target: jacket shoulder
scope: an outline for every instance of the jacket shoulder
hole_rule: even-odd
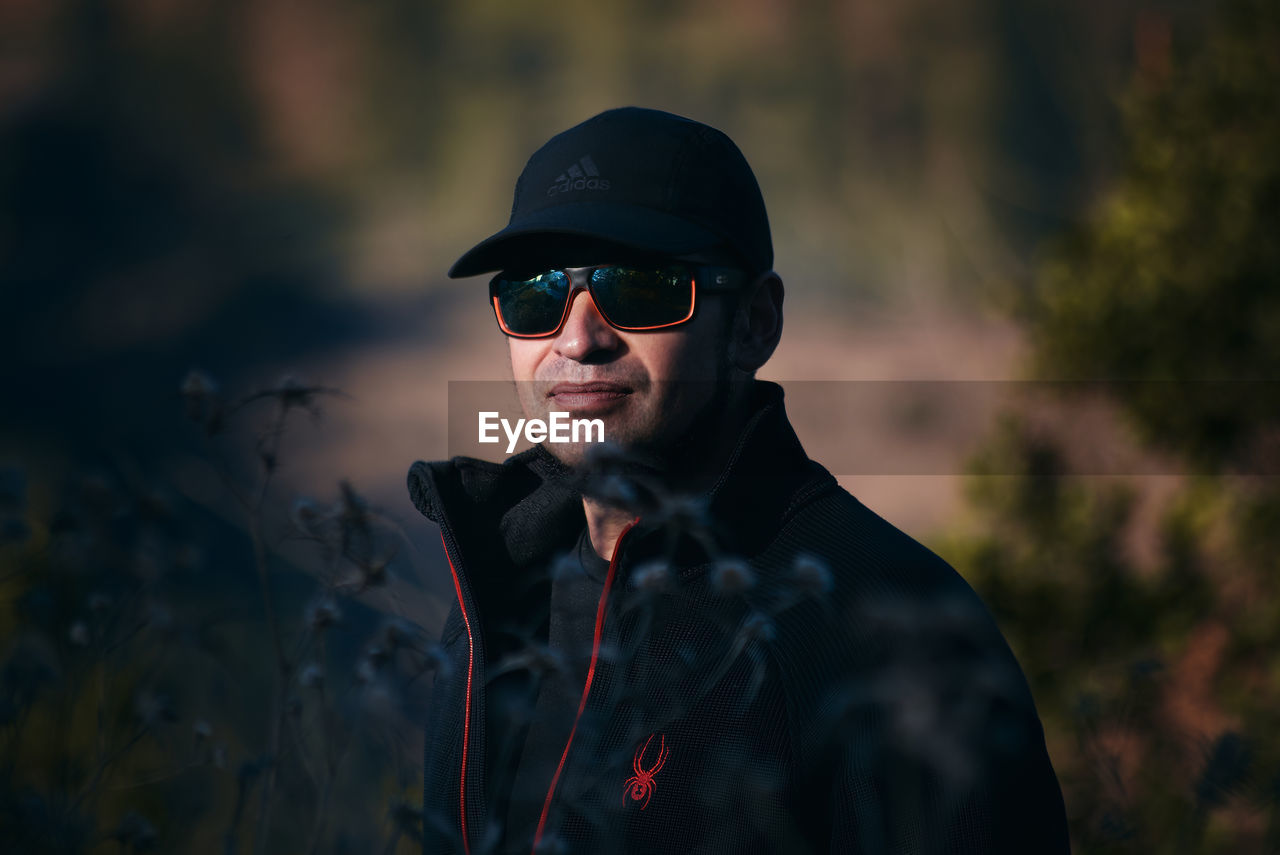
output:
[[[797,719],[805,723],[804,750],[816,750],[835,735],[822,727],[866,710],[873,697],[892,708],[895,693],[915,691],[935,699],[978,687],[991,692],[1039,728],[1034,703],[1021,668],[988,608],[967,581],[945,560],[842,489],[828,491],[794,515],[769,551],[782,594],[774,596],[788,607],[776,616],[777,640],[774,647]],[[797,586],[799,593],[788,594],[787,585]]]
[[[775,546],[782,552],[814,560],[830,573],[830,597],[837,602],[892,597],[920,600],[943,596],[978,599],[976,593],[946,560],[868,507],[842,487],[836,486],[825,491],[794,514],[782,531]]]
[[[840,489],[809,505],[787,528],[790,549],[826,566],[830,581],[824,594],[810,598],[779,619],[776,648],[807,792],[832,808],[831,844],[846,850],[863,833],[852,813],[870,811],[889,840],[909,840],[917,829],[894,823],[894,817],[917,816],[947,852],[1067,852],[1069,847],[1064,805],[1030,688],[1013,652],[981,598],[947,561]],[[918,800],[920,792],[948,792],[954,810]],[[879,803],[862,798],[866,793],[878,793]],[[842,793],[834,803],[824,794]]]

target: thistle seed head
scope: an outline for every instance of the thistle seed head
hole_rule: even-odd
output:
[[[820,596],[829,593],[833,587],[833,579],[830,571],[826,564],[814,556],[801,554],[797,556],[793,568],[793,577],[797,586],[808,596]]]
[[[754,574],[746,562],[736,559],[723,559],[717,561],[712,572],[712,587],[718,594],[729,595],[739,594],[752,588],[755,583]]]
[[[648,593],[658,593],[664,591],[670,586],[672,574],[666,563],[661,561],[644,563],[633,572],[633,578],[636,589]]]

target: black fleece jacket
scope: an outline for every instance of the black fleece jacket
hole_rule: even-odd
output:
[[[756,383],[754,409],[716,486],[699,502],[671,503],[641,517],[618,541],[597,610],[591,657],[574,721],[548,780],[542,813],[526,839],[503,833],[485,776],[498,720],[486,711],[487,672],[521,662],[531,671],[555,667],[555,657],[498,630],[494,616],[516,614],[545,593],[548,569],[575,543],[584,523],[581,497],[554,458],[539,446],[496,465],[468,458],[412,465],[407,482],[415,506],[440,527],[456,597],[441,636],[449,667],[438,672],[427,717],[424,783],[424,853],[546,852],[597,853],[1010,853],[1068,853],[1065,808],[1026,680],[991,616],[972,589],[944,560],[864,506],[805,454],[785,415],[781,386]]]

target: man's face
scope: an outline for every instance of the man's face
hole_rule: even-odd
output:
[[[546,419],[551,411],[568,412],[571,418],[602,419],[605,439],[649,462],[661,461],[708,409],[722,404],[729,371],[726,350],[727,313],[733,304],[728,294],[698,294],[693,318],[678,326],[643,332],[622,331],[608,325],[587,290],[573,292],[565,324],[555,336],[537,339],[508,338],[513,374],[526,418]],[[587,444],[548,443],[545,447],[569,466],[582,462]]]

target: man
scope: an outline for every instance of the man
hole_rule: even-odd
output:
[[[605,112],[553,138],[530,158],[518,181],[509,225],[465,254],[449,272],[453,278],[495,271],[488,296],[507,343],[521,404],[530,419],[558,411],[602,420],[609,445],[541,444],[498,465],[467,458],[412,466],[407,480],[416,507],[439,525],[456,597],[441,637],[449,667],[438,673],[428,716],[424,784],[424,852],[708,853],[1067,853],[1064,806],[1029,689],[1007,645],[974,592],[943,560],[863,506],[803,451],[786,417],[781,386],[754,379],[782,335],[783,284],[774,271],[766,209],[751,168],[728,136],[702,124],[659,111],[626,108]]]

